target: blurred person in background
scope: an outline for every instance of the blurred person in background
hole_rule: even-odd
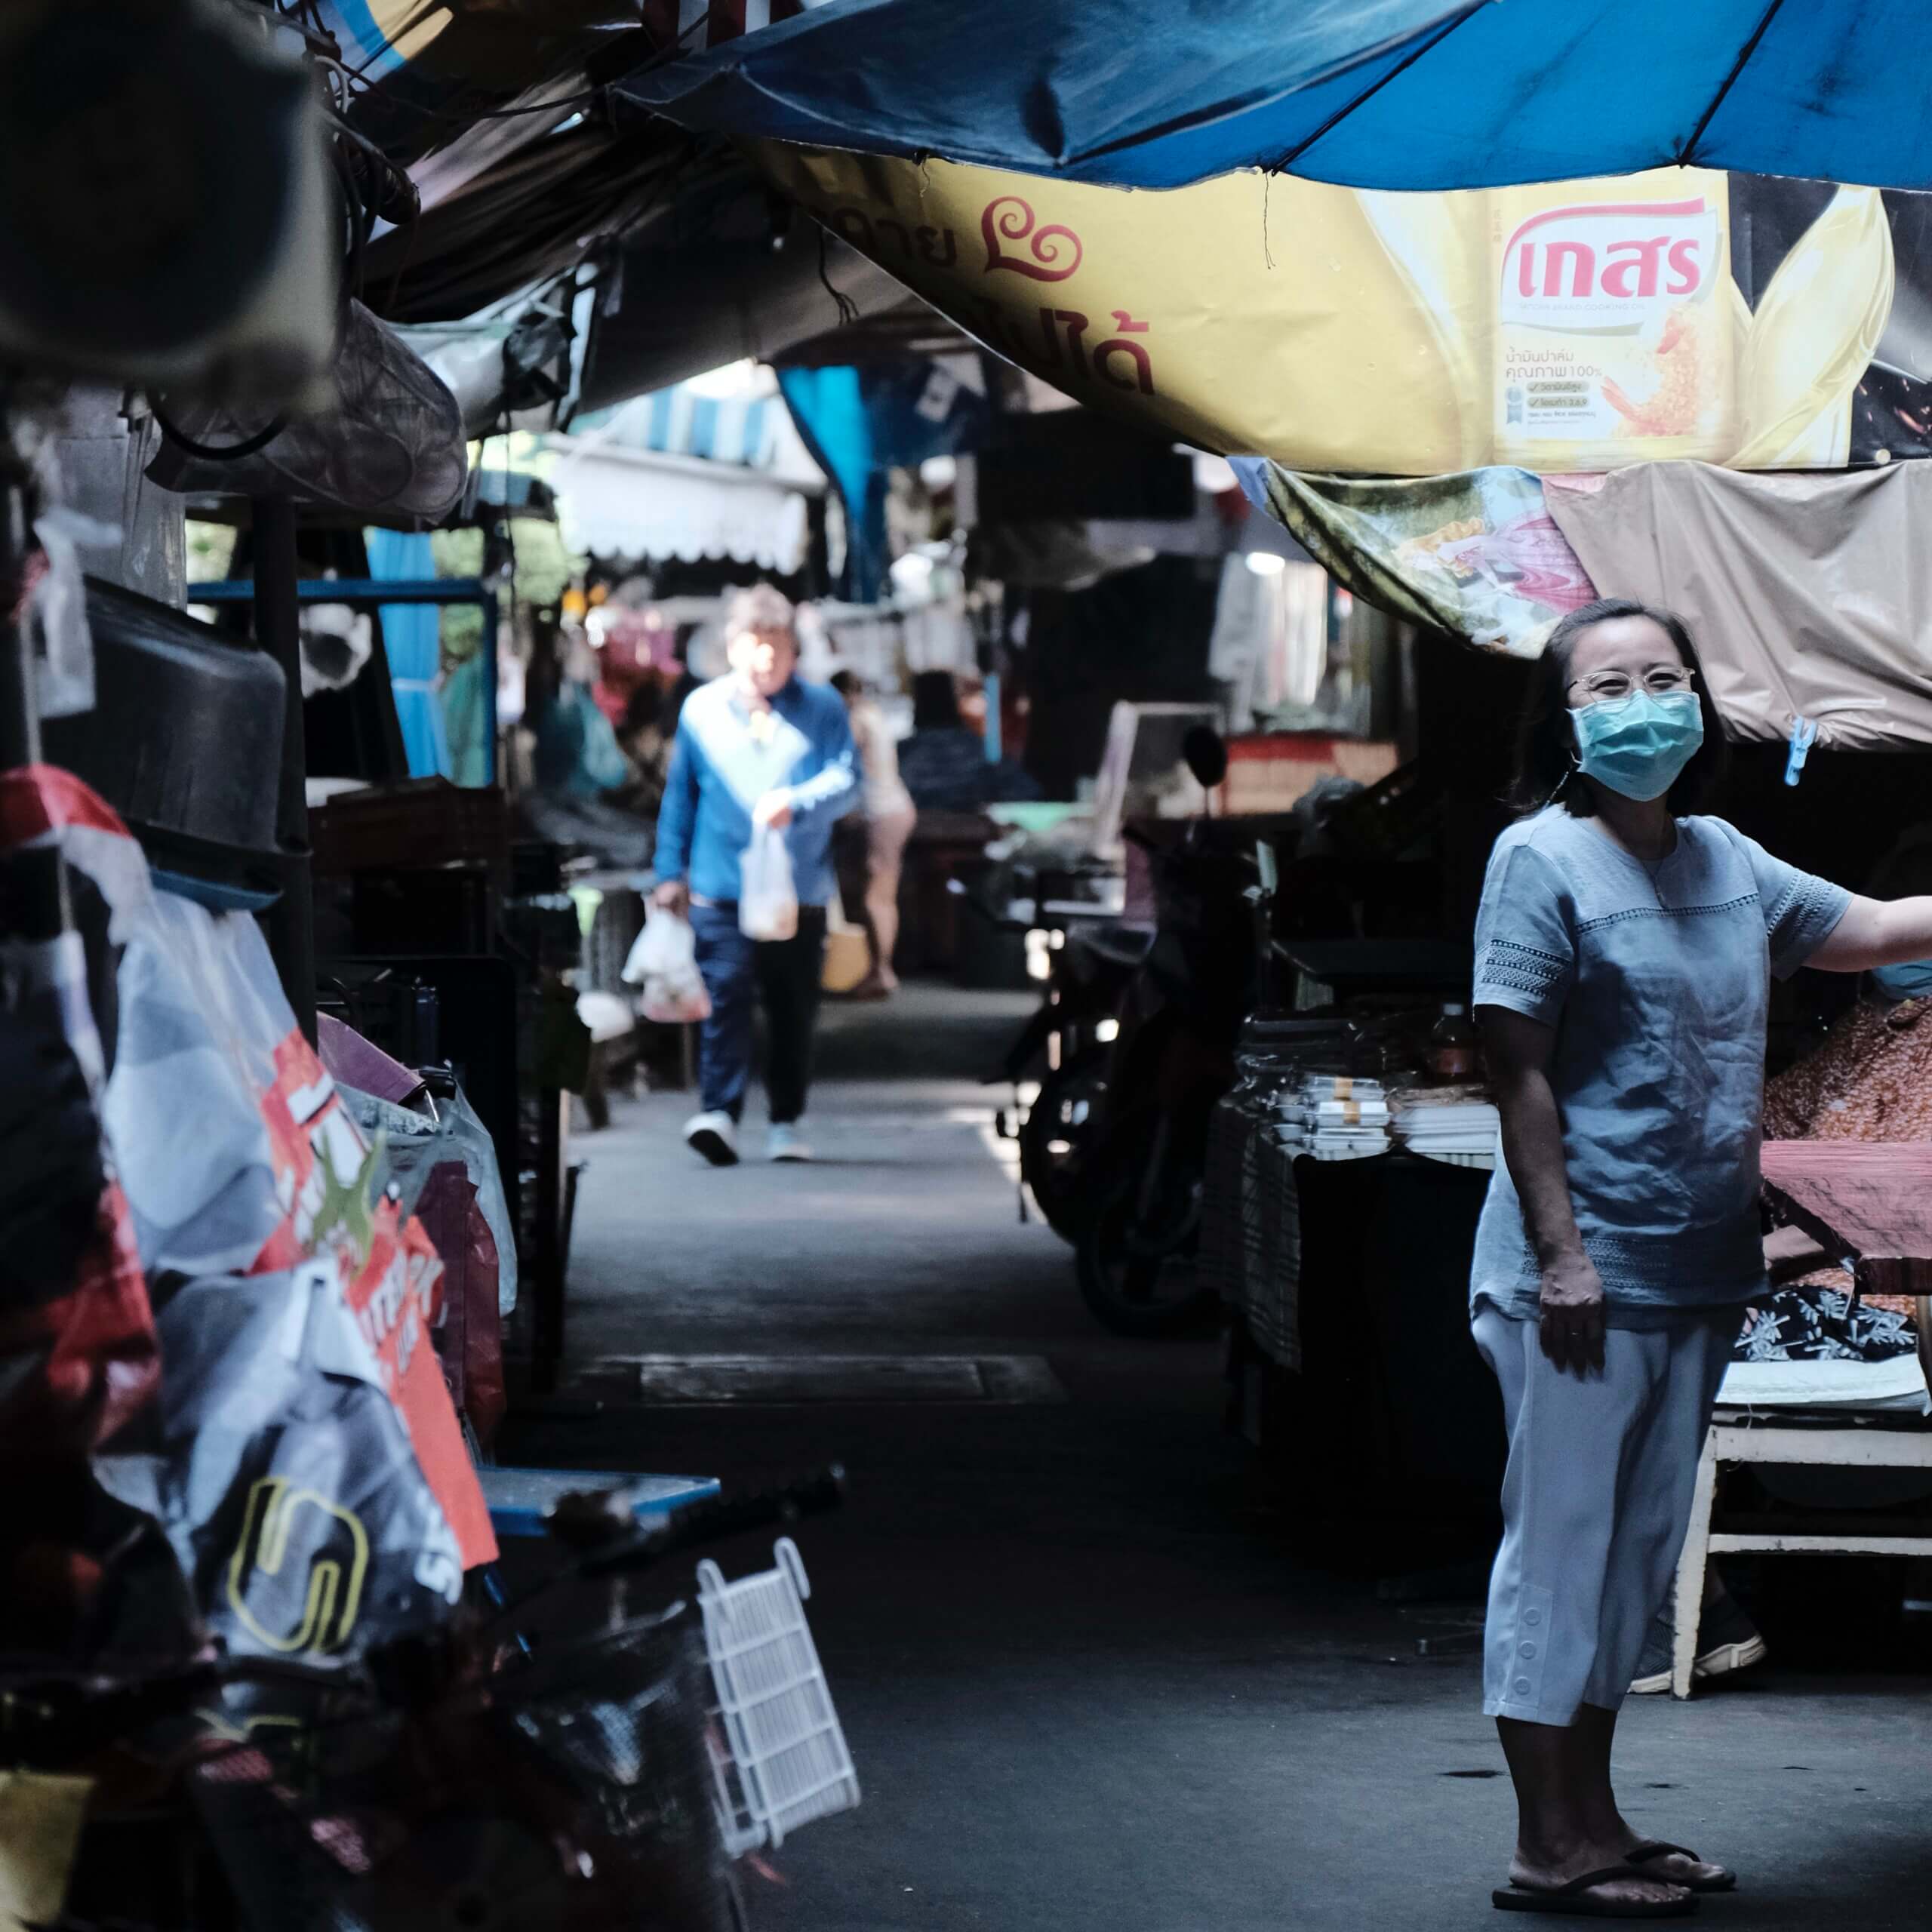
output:
[[[860,768],[864,837],[863,918],[871,959],[869,971],[850,995],[855,998],[884,998],[900,985],[891,965],[898,932],[898,892],[905,848],[916,820],[916,807],[900,774],[895,741],[878,706],[867,694],[858,674],[848,669],[837,672],[830,681],[847,704]]]
[[[580,629],[566,623],[547,637],[540,632],[531,660],[525,718],[534,737],[533,769],[536,788],[574,799],[595,799],[623,784],[630,774],[611,725],[594,695],[598,669],[596,654]]]
[[[645,818],[655,818],[661,806],[675,722],[672,718],[667,729],[664,713],[669,679],[654,666],[638,674],[627,694],[623,713],[617,727],[617,742],[631,768],[631,774],[617,801]]]
[[[930,671],[917,673],[912,681],[913,729],[897,749],[900,777],[918,809],[964,811],[976,811],[985,797],[986,757],[983,739],[963,723],[956,681],[949,672]]]
[[[931,671],[916,674],[912,681],[913,731],[897,747],[899,776],[919,810],[974,813],[992,801],[1036,798],[1039,788],[1032,777],[1008,761],[990,762],[986,758],[983,730],[976,731],[964,721],[958,680],[949,671]]]
[[[691,918],[699,965],[713,1009],[702,1027],[700,1058],[700,1111],[685,1124],[686,1142],[714,1166],[734,1164],[752,1053],[754,998],[762,999],[768,1023],[767,1086],[770,1124],[765,1152],[774,1161],[811,1158],[801,1129],[821,983],[827,903],[835,888],[829,850],[834,823],[857,803],[857,759],[844,700],[835,691],[798,678],[792,605],[771,586],[761,583],[732,597],[724,616],[730,670],[691,693],[679,715],[658,826],[654,904]],[[788,940],[755,941],[741,930],[738,914],[742,862],[755,831],[769,826],[785,834],[798,906],[797,931]]]

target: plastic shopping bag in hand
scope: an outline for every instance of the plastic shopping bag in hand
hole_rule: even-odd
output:
[[[790,940],[797,932],[798,909],[789,852],[783,832],[768,825],[756,827],[742,859],[739,922],[742,933],[757,942]]]
[[[694,933],[688,921],[679,915],[657,907],[647,908],[645,927],[631,949],[622,974],[626,982],[641,987],[641,1006],[645,1018],[657,1023],[679,1024],[701,1021],[710,1014],[710,1001],[697,964]]]

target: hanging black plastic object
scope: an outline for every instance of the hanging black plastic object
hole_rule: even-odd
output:
[[[14,0],[0,10],[0,358],[155,389],[297,401],[334,355],[341,251],[316,88],[299,42],[269,16],[209,0]]]
[[[284,674],[265,653],[236,646],[197,620],[146,598],[90,578],[87,605],[97,663],[97,704],[93,712],[45,723],[42,739],[48,760],[75,773],[111,804],[141,842],[151,864],[171,875],[244,893],[272,894],[281,888],[275,808],[284,723]]]

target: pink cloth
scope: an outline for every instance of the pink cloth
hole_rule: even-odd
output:
[[[1812,1233],[1828,1250],[1856,1257],[1860,1286],[1878,1293],[1918,1295],[1932,1292],[1932,1145],[1813,1141],[1767,1141],[1762,1149],[1762,1174],[1767,1192],[1783,1217]]]

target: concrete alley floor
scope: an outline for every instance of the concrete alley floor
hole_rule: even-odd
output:
[[[1504,1878],[1514,1810],[1472,1656],[1419,1658],[1416,1638],[1456,1613],[1406,1615],[1378,1602],[1371,1588],[1298,1564],[1257,1496],[1245,1448],[1224,1432],[1216,1345],[1124,1343],[1098,1331],[1078,1300],[1069,1251],[1041,1224],[1023,1225],[986,1128],[1001,1093],[976,1083],[1028,1008],[1023,998],[918,987],[890,1007],[829,1010],[811,1128],[821,1159],[811,1168],[703,1169],[677,1139],[689,1096],[620,1103],[611,1130],[583,1138],[568,1339],[580,1389],[618,1389],[605,1358],[645,1355],[1044,1357],[1062,1398],[658,1404],[613,1395],[595,1415],[512,1420],[499,1446],[505,1462],[718,1475],[728,1487],[843,1460],[852,1496],[842,1515],[801,1528],[814,1628],[866,1795],[859,1812],[808,1827],[774,1858],[782,1884],[747,1877],[757,1932],[1448,1932],[1495,1924],[1488,1890]],[[1901,1675],[1805,1676],[1775,1668],[1688,1705],[1636,1699],[1626,1708],[1619,1783],[1635,1823],[1738,1867],[1744,1890],[1705,1902],[1703,1918],[1759,1928],[1932,1926],[1932,1679]],[[728,1572],[764,1566],[769,1553],[754,1541],[722,1552]]]

